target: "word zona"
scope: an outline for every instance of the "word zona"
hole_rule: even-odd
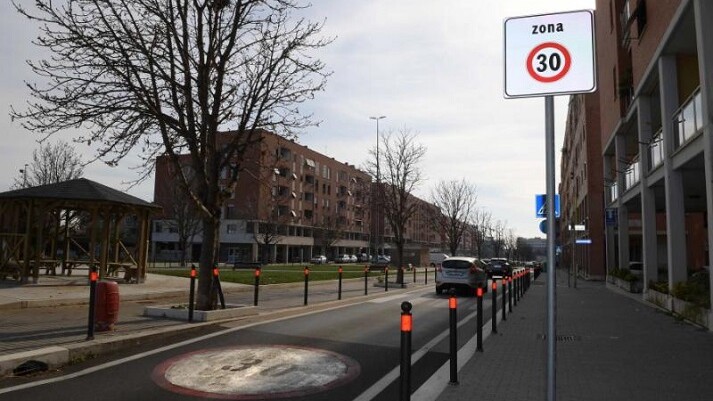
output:
[[[546,24],[532,25],[532,34],[534,35],[547,33],[564,32],[564,27],[562,23],[556,23],[558,24],[551,23],[553,24]]]

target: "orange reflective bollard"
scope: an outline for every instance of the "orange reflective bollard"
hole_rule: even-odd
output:
[[[408,302],[404,302],[400,305],[402,310],[401,317],[401,352],[400,375],[400,389],[399,394],[400,396],[399,401],[406,401],[410,400],[411,378],[411,355],[412,351],[411,340],[411,335],[413,323],[412,314],[411,315],[412,304]]]

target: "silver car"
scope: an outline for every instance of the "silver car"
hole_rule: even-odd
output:
[[[442,262],[441,267],[437,268],[436,281],[436,293],[441,294],[444,289],[457,288],[464,288],[468,290],[470,294],[475,295],[475,291],[480,285],[485,293],[487,290],[487,281],[488,279],[483,262],[473,257],[451,257],[446,259]]]

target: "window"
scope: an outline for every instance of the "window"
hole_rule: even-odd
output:
[[[314,199],[314,193],[310,192],[306,192],[302,194],[305,201],[313,201]]]
[[[309,184],[314,184],[315,182],[315,177],[312,175],[305,175],[305,182]]]
[[[236,224],[228,224],[226,230],[227,234],[236,234],[238,231],[238,225]]]
[[[313,211],[311,210],[304,210],[303,213],[305,219],[311,220],[313,217]]]
[[[276,149],[277,155],[278,157],[282,159],[289,160],[291,157],[291,152],[289,148],[284,147],[280,147],[277,151]]]
[[[329,180],[331,175],[331,170],[328,166],[324,165],[323,164],[322,177]]]

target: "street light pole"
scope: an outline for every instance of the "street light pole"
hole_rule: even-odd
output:
[[[369,118],[376,121],[376,178],[377,190],[380,196],[381,193],[380,180],[380,166],[379,143],[380,140],[379,135],[379,120],[386,118],[386,116],[383,115],[379,116],[370,116]],[[372,207],[372,211],[374,211],[377,215],[375,219],[375,234],[374,238],[376,243],[375,244],[375,254],[378,255],[378,250],[380,245],[379,236],[379,229],[380,225],[379,223],[378,204],[377,202],[376,207]],[[372,202],[374,201],[372,197]]]
[[[26,188],[27,186],[27,169],[28,165],[26,162],[24,165],[24,168],[19,170],[23,175],[23,188]]]

